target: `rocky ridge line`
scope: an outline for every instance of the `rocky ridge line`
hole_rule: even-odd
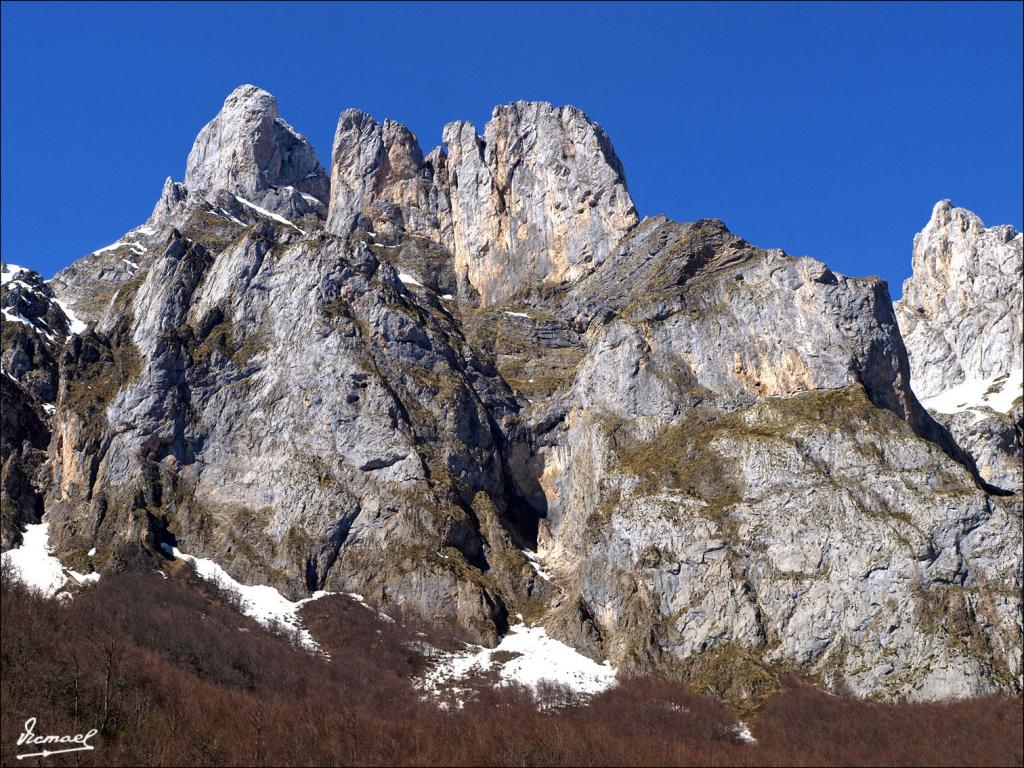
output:
[[[112,569],[136,567],[175,546],[218,563],[240,582],[272,584],[292,600],[322,589],[363,594],[372,602],[459,621],[482,642],[494,644],[516,614],[597,660],[609,659],[620,671],[669,674],[728,697],[758,697],[771,689],[780,668],[795,667],[831,688],[846,682],[861,694],[928,699],[1021,688],[1020,497],[989,494],[914,395],[912,367],[883,281],[843,277],[816,261],[755,248],[714,220],[680,224],[659,217],[638,222],[617,160],[605,134],[576,108],[522,102],[497,108],[481,139],[467,122],[448,125],[443,150],[424,157],[410,131],[350,109],[339,120],[327,207],[307,201],[292,172],[315,163],[260,89],[242,86],[197,139],[184,184],[169,179],[148,223],[58,274],[52,290],[93,326],[70,341],[62,354],[53,435],[41,481],[55,546],[69,566]],[[281,147],[298,147],[302,162],[284,162]]]

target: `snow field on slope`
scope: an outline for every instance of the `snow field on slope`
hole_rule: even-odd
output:
[[[38,524],[26,525],[21,546],[3,553],[0,557],[4,566],[9,565],[13,570],[15,577],[29,587],[47,597],[53,597],[72,579],[79,585],[96,583],[100,577],[99,573],[82,574],[64,567],[59,559],[52,555],[52,550],[48,538],[49,523],[45,521]]]
[[[434,654],[432,668],[415,684],[429,696],[440,697],[447,693],[454,694],[459,706],[468,692],[465,685],[472,676],[497,670],[501,685],[517,683],[536,691],[543,681],[564,685],[580,696],[591,696],[616,685],[615,671],[608,662],[600,664],[581,654],[574,649],[548,636],[544,628],[518,624],[513,626],[496,647],[491,649],[471,644],[461,651]],[[505,661],[494,658],[495,654],[516,654],[515,658]]]
[[[174,557],[191,563],[200,577],[209,582],[213,583],[226,592],[239,598],[238,610],[269,629],[279,625],[295,633],[301,645],[308,650],[318,653],[324,653],[308,631],[302,627],[298,615],[299,609],[305,604],[334,593],[317,591],[311,597],[291,602],[273,587],[258,585],[244,585],[233,578],[219,565],[211,560],[188,555],[173,547],[171,551]]]
[[[952,414],[977,408],[990,408],[999,413],[1008,413],[1015,399],[1024,394],[1024,368],[1014,368],[1009,373],[985,379],[971,378],[939,394],[921,400],[921,404],[929,411],[946,414]]]

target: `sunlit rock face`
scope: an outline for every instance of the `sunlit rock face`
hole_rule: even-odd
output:
[[[929,399],[968,380],[990,380],[1023,367],[1022,331],[1024,266],[1022,235],[1009,225],[987,228],[975,214],[946,200],[937,203],[925,228],[913,238],[913,275],[904,283],[903,298],[895,305],[911,361],[914,390],[920,399]]]
[[[538,284],[575,280],[603,261],[613,248],[638,221],[621,166],[604,131],[578,109],[539,102],[518,102],[496,108],[481,137],[469,122],[450,123],[442,133],[447,154],[438,147],[425,159],[416,138],[405,126],[390,120],[379,122],[357,110],[346,110],[340,117],[334,141],[329,231],[345,235],[359,225],[385,235],[399,231],[432,239],[449,249],[462,290],[486,305],[499,303]]]
[[[293,187],[298,193],[306,193],[323,203],[327,200],[328,180],[310,143],[278,115],[277,101],[270,93],[251,85],[242,85],[229,95],[217,116],[200,131],[188,156],[184,186],[192,192],[225,190],[259,203],[275,188]]]
[[[455,269],[488,305],[501,302],[538,283],[574,280],[602,262],[619,241],[638,221],[620,163],[605,132],[576,107],[557,107],[541,102],[519,102],[495,108],[481,138],[469,122],[457,122],[446,125],[443,136],[448,150],[448,177],[454,227]]]
[[[401,233],[419,235],[450,245],[451,237],[451,218],[444,172],[445,156],[439,148],[425,159],[415,136],[407,127],[389,119],[380,123],[359,110],[349,109],[342,113],[336,131],[332,154],[331,196],[326,229],[336,234],[347,234],[360,226],[381,235],[392,236]]]
[[[396,122],[345,109],[336,127],[329,188],[311,147],[279,117],[273,96],[243,85],[197,138],[184,181],[166,180],[149,221],[65,269],[46,288],[90,328],[58,338],[48,427],[35,435],[28,391],[49,369],[34,373],[4,323],[4,364],[18,356],[18,376],[4,378],[4,415],[20,413],[21,442],[35,440],[30,482],[45,506],[51,542],[68,565],[88,561],[109,570],[148,567],[173,548],[215,563],[242,584],[273,586],[294,601],[320,589],[361,593],[371,602],[461,622],[478,641],[493,645],[519,620],[624,673],[655,671],[725,695],[756,696],[772,688],[781,669],[795,669],[828,687],[849,686],[862,695],[924,699],[1021,690],[1020,501],[996,475],[1000,452],[986,453],[931,401],[978,377],[999,377],[1019,363],[1019,297],[1009,280],[1020,271],[1020,236],[941,205],[917,244],[913,285],[895,310],[884,281],[840,275],[818,261],[754,247],[713,219],[680,224],[661,217],[638,220],[611,143],[600,128],[576,108],[524,102],[498,107],[481,135],[464,121],[444,128],[444,146],[424,155],[413,132]],[[956,317],[958,333],[927,340]],[[1000,389],[969,413],[1003,403]]]
[[[975,459],[982,477],[1002,489],[1022,490],[1021,442],[1022,398],[1024,391],[1024,247],[1021,234],[1009,225],[987,228],[975,214],[946,200],[936,203],[927,226],[914,238],[913,275],[905,282],[902,300],[896,303],[897,316],[910,359],[913,390],[925,406]]]

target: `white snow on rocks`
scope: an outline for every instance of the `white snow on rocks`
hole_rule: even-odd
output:
[[[504,311],[504,315],[505,314],[509,316],[529,319],[533,319],[531,315],[522,312]]]
[[[539,555],[535,552],[530,550],[522,550],[523,553],[527,558],[530,564],[538,575],[545,580],[549,581],[552,577],[541,566],[539,559]]]
[[[233,215],[228,211],[221,207],[214,209],[211,208],[215,215],[218,215],[240,226],[245,227],[245,223]]]
[[[66,583],[66,577],[60,560],[52,555],[48,540],[48,522],[26,525],[21,546],[2,553],[2,565],[11,565],[15,576],[26,585],[47,597],[52,597]]]
[[[989,408],[1000,413],[1008,412],[1016,398],[1021,397],[1024,392],[1024,368],[1015,368],[1008,373],[986,379],[970,378],[960,384],[931,397],[921,400],[921,404],[929,411],[937,413],[950,414],[981,408]]]
[[[0,285],[6,285],[10,283],[18,283],[22,288],[38,294],[38,290],[17,278],[21,273],[31,271],[26,268],[14,264],[4,263],[0,275]],[[5,308],[2,312],[6,321],[22,323],[46,336],[51,341],[55,340],[54,335],[45,328],[31,322],[20,315]],[[54,303],[62,310],[68,319],[71,333],[73,335],[83,332],[86,328],[86,324],[78,319],[66,304],[57,299],[53,299]],[[121,241],[101,250],[109,250],[120,245]]]
[[[36,327],[27,320],[19,315],[15,314],[4,308],[2,312],[5,319],[10,322],[16,322],[24,324],[32,328]]]
[[[254,210],[258,213],[293,228],[305,236],[305,231],[301,229],[293,223],[280,215],[273,213],[241,197],[236,195],[235,199],[242,204]]]
[[[5,263],[0,271],[0,285],[5,285],[9,282],[15,279],[23,272],[30,271],[25,268],[20,266],[8,263]]]
[[[80,320],[74,313],[67,304],[58,299],[53,299],[57,306],[63,311],[69,322],[70,331],[70,335],[76,335],[85,331],[87,327],[86,323]]]
[[[81,574],[73,570],[69,569],[67,571],[68,575],[74,579],[79,585],[94,584],[98,582],[100,578],[100,572],[92,572],[88,574]]]
[[[56,341],[52,333],[45,329],[45,323],[42,327],[29,321],[20,315],[13,313],[7,309],[3,309],[2,312],[4,318],[9,322],[16,322],[21,323],[44,335],[51,342]]]
[[[424,284],[415,277],[409,273],[401,272],[398,276],[400,281],[404,284],[411,285],[423,288]]]
[[[437,653],[432,668],[415,684],[429,695],[436,696],[453,693],[460,705],[467,691],[465,684],[471,676],[497,669],[501,685],[517,683],[535,690],[543,680],[565,685],[580,697],[587,697],[599,693],[615,685],[615,671],[608,662],[600,664],[584,656],[572,648],[548,636],[544,628],[518,624],[511,627],[496,648],[491,649],[469,644],[465,650],[452,653]],[[495,661],[494,653],[516,653],[516,657],[508,661]]]
[[[115,250],[124,246],[125,244],[123,240],[119,240],[111,244],[96,250],[92,252],[92,255],[98,254],[110,251]]]
[[[733,733],[738,741],[748,744],[754,744],[756,741],[751,732],[748,725],[744,721],[740,721],[733,727]]]
[[[79,585],[94,584],[101,578],[99,573],[82,574],[64,568],[59,559],[54,556],[48,540],[49,523],[44,520],[40,523],[27,525],[24,532],[21,546],[3,553],[1,559],[4,566],[10,566],[17,579],[47,598],[55,596],[67,583],[70,576]]]
[[[292,602],[273,587],[257,585],[244,585],[233,578],[219,565],[212,560],[194,557],[183,553],[176,548],[171,548],[173,556],[191,563],[199,576],[238,598],[240,612],[269,628],[282,627],[295,633],[301,645],[311,651],[326,655],[307,630],[302,627],[297,613],[302,605],[334,593],[318,591],[308,598]],[[165,551],[170,547],[164,545]]]

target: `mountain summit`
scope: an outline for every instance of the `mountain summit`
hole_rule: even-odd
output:
[[[326,202],[329,186],[328,178],[308,140],[280,118],[276,99],[270,93],[251,85],[242,85],[229,95],[218,115],[200,131],[189,154],[186,168],[185,187],[194,192],[226,190],[260,203],[268,191],[280,187],[292,187],[300,193],[310,194],[321,202]]]
[[[477,641],[493,646],[520,621],[625,674],[656,672],[723,696],[744,697],[773,688],[784,669],[870,697],[932,699],[1021,689],[1021,482],[1020,313],[1021,237],[1008,228],[985,229],[973,214],[940,202],[914,247],[914,275],[896,308],[883,280],[841,276],[818,261],[754,247],[716,220],[639,219],[610,140],[581,110],[530,101],[496,107],[481,136],[469,122],[448,123],[443,145],[425,155],[407,127],[351,109],[340,113],[329,179],[308,142],[281,118],[270,93],[242,85],[195,140],[183,183],[167,179],[150,220],[43,283],[28,271],[5,267],[3,293],[3,533],[7,547],[44,514],[56,557],[84,573],[148,568],[182,554],[215,562],[240,583],[271,586],[293,601],[323,590],[364,594],[371,604],[459,622]],[[969,407],[994,425],[981,438],[932,401],[976,379],[1000,387]]]

